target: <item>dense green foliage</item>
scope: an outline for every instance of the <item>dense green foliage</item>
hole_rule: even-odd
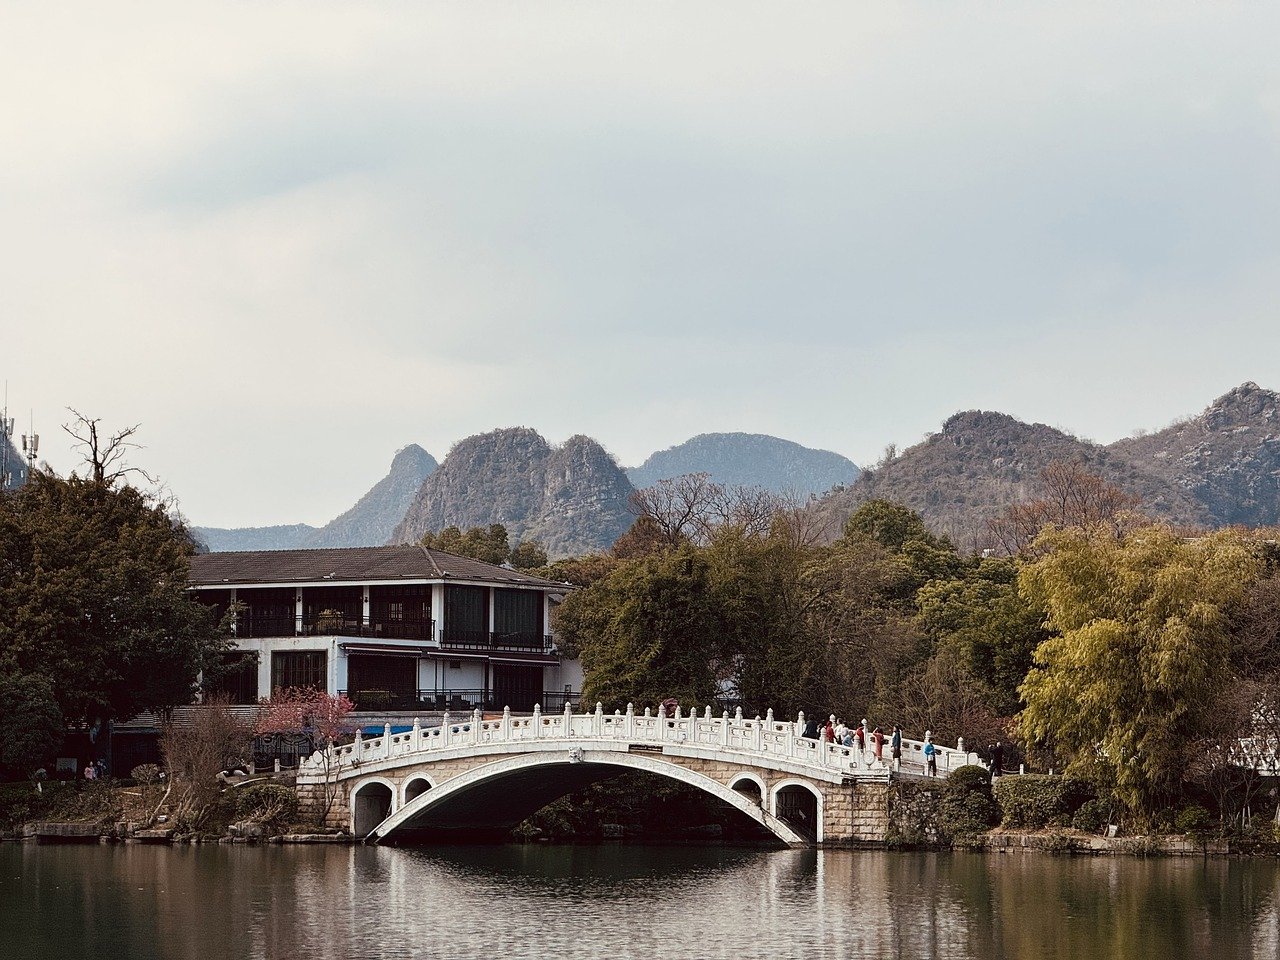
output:
[[[1031,741],[1048,745],[1066,762],[1065,770],[1110,786],[1119,800],[1134,812],[1151,812],[1172,802],[1180,793],[1190,744],[1215,722],[1219,695],[1232,677],[1230,617],[1259,571],[1256,555],[1236,534],[1217,533],[1191,542],[1163,528],[1150,526],[1121,539],[1100,531],[1050,531],[1038,542],[1044,554],[1023,569],[1021,584],[1028,601],[1048,614],[1047,624],[1055,633],[1037,648],[1034,668],[1021,688],[1027,706],[1021,717],[1021,731]]]
[[[65,726],[62,713],[56,701],[52,684],[48,678],[37,674],[24,674],[0,670],[0,716],[5,722],[5,733],[0,739],[0,781],[27,776],[49,761],[63,740]]]
[[[991,775],[984,767],[969,764],[956,770],[946,779],[939,807],[939,814],[943,830],[953,843],[963,843],[986,831],[999,820],[999,810],[993,798]]]
[[[1092,798],[1092,791],[1086,782],[1065,776],[1028,774],[1023,776],[1009,776],[997,778],[992,785],[992,793],[1002,813],[1002,825],[1009,828],[1039,829],[1049,826],[1065,826],[1070,824],[1072,816],[1086,801]]]
[[[94,479],[62,479],[37,471],[19,492],[0,496],[0,676],[44,677],[64,718],[97,723],[192,701],[199,671],[214,664],[226,644],[207,608],[186,598],[185,590],[191,545],[183,530],[158,503],[134,488]]]
[[[526,541],[510,547],[508,529],[503,524],[496,523],[486,526],[476,526],[463,531],[456,526],[447,526],[438,533],[428,532],[420,538],[420,545],[496,565],[509,564],[516,569],[531,569],[545,566],[547,562],[547,552],[537,541]]]

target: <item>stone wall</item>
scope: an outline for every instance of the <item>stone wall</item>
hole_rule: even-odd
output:
[[[852,785],[825,785],[824,814],[824,844],[877,844],[885,841],[889,823],[889,785],[884,783],[864,783]]]

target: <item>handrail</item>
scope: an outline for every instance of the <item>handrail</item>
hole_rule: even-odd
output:
[[[505,707],[500,717],[486,717],[478,708],[459,717],[445,711],[440,726],[424,727],[416,718],[411,729],[393,734],[389,723],[381,736],[364,739],[358,732],[353,743],[329,747],[326,754],[318,751],[300,765],[300,774],[329,775],[364,763],[415,756],[452,748],[535,741],[615,740],[635,744],[664,744],[708,748],[720,752],[788,762],[840,775],[887,777],[895,767],[892,760],[877,759],[872,751],[802,737],[804,714],[795,722],[776,720],[771,709],[764,718],[746,719],[739,711],[713,718],[709,706],[701,716],[695,712],[683,715],[678,707],[670,717],[660,705],[655,716],[647,707],[641,715],[629,704],[626,712],[605,713],[598,702],[594,712],[575,714],[567,703],[563,713],[544,713],[536,705],[531,716],[515,716]],[[935,744],[937,773],[942,778],[961,766],[982,763],[975,754],[965,750],[962,739],[954,749]],[[903,739],[903,763],[895,769],[924,773],[923,753],[924,741]]]

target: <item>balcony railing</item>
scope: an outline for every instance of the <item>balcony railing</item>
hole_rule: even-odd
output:
[[[552,636],[534,632],[524,633],[503,633],[465,630],[454,630],[446,627],[441,633],[441,644],[443,648],[465,650],[496,650],[543,653],[551,653],[553,640]]]
[[[430,641],[434,636],[434,620],[410,620],[370,617],[349,618],[324,614],[301,618],[262,617],[242,616],[237,619],[236,635],[243,638],[327,635]]]
[[[563,711],[566,702],[576,707],[581,694],[571,691],[547,691],[525,697],[529,702],[520,702],[521,694],[509,695],[493,690],[471,689],[421,690],[409,692],[380,689],[363,689],[350,691],[342,690],[338,694],[345,694],[352,700],[357,710],[366,712],[389,711],[438,711],[465,712],[477,709],[488,711],[499,711],[508,706],[518,713],[532,711],[534,698],[538,699],[542,711]]]

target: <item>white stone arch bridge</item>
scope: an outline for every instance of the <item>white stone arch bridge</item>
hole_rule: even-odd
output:
[[[513,716],[509,711],[488,720],[477,711],[459,718],[445,714],[441,725],[393,733],[388,725],[381,735],[316,753],[299,766],[298,789],[303,810],[320,810],[328,793],[333,796],[327,823],[373,841],[418,842],[493,840],[504,838],[513,826],[555,799],[627,770],[639,770],[681,781],[720,799],[786,845],[883,842],[888,824],[889,783],[896,776],[924,775],[923,742],[904,739],[902,766],[892,769],[886,740],[882,762],[870,752],[802,738],[803,714],[796,723],[736,715],[686,714],[628,710],[607,715],[598,704],[595,712]],[[937,767],[940,778],[964,764],[980,762],[959,743],[957,750],[938,746]]]

